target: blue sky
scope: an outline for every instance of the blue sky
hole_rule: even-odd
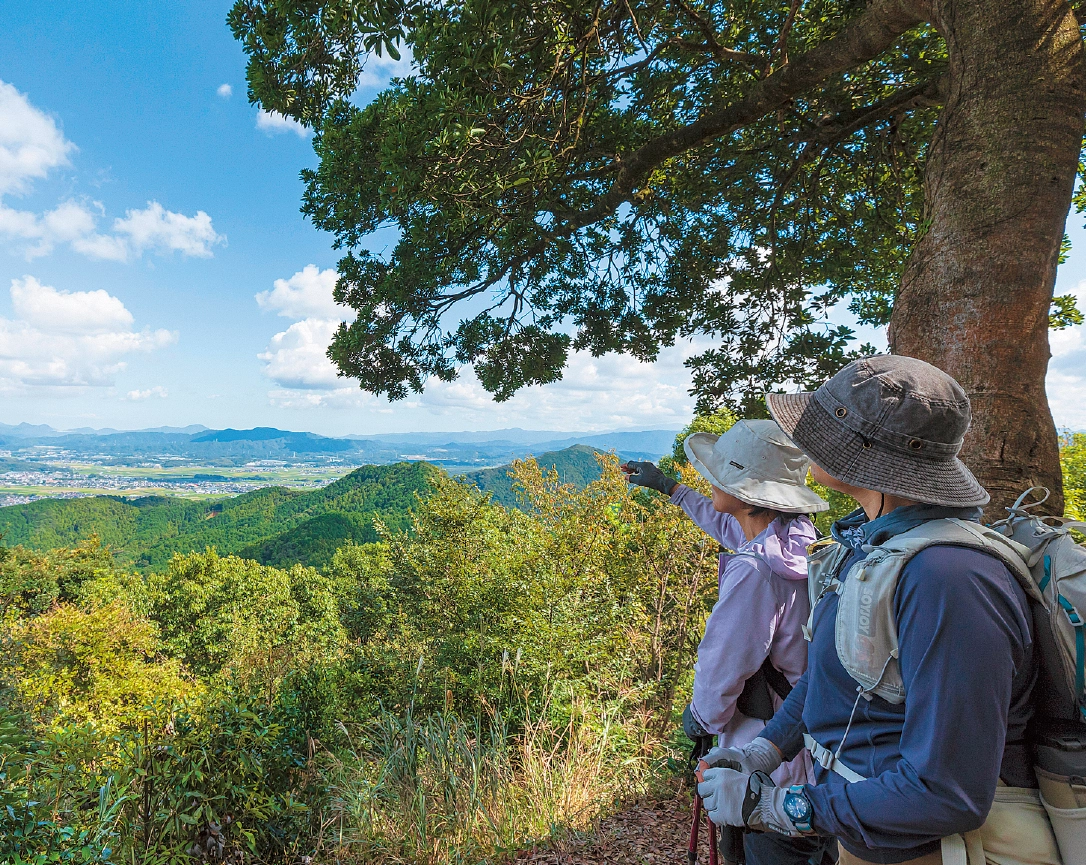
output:
[[[505,405],[492,404],[470,374],[451,384],[437,384],[420,397],[394,404],[362,394],[350,381],[336,379],[322,353],[339,313],[329,297],[338,253],[298,212],[302,188],[297,172],[315,162],[309,139],[280,119],[261,117],[245,98],[244,57],[224,24],[229,2],[184,3],[109,2],[2,5],[0,21],[0,422],[129,428],[200,423],[213,427],[270,425],[333,434],[521,427],[578,430],[676,426],[690,417],[689,377],[681,362],[695,347],[675,347],[650,366],[622,357],[575,357],[562,383],[526,390]],[[1082,327],[1056,335],[1050,390],[1058,425],[1086,428],[1086,408],[1079,406],[1086,347]],[[1086,233],[1072,217],[1074,253],[1061,272],[1057,290],[1086,297]],[[362,97],[375,92],[398,68],[388,61],[369,65]]]

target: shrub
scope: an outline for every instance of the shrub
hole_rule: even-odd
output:
[[[117,776],[130,794],[120,822],[127,857],[136,862],[179,861],[243,862],[252,857],[265,862],[291,861],[291,854],[308,850],[315,831],[313,821],[320,810],[324,788],[312,762],[315,747],[294,707],[276,702],[269,706],[262,695],[228,691],[221,696],[180,708],[164,725],[149,725],[121,739]]]
[[[1080,520],[1086,519],[1086,433],[1065,433],[1061,439],[1060,453],[1065,497],[1065,515]]]
[[[314,764],[315,745],[296,706],[243,692],[208,697],[146,718],[139,729],[125,729],[109,737],[93,726],[72,724],[39,735],[27,730],[27,721],[0,704],[0,861],[5,863],[90,862],[162,863],[223,862],[288,862],[313,849],[319,836],[326,789]]]
[[[9,622],[0,633],[0,678],[11,688],[16,699],[37,726],[58,729],[71,724],[89,724],[106,733],[141,724],[154,702],[171,702],[194,693],[198,686],[182,672],[180,662],[160,656],[155,625],[135,615],[123,601],[117,601],[86,611],[64,603],[41,615]]]
[[[563,694],[551,707],[568,706],[574,695],[592,693],[599,699],[629,699],[669,718],[672,698],[687,673],[703,622],[715,594],[715,545],[675,508],[651,498],[629,496],[615,457],[601,457],[602,477],[583,490],[559,483],[556,472],[542,472],[532,459],[515,464],[514,473],[524,509],[507,511],[468,486],[445,480],[436,482],[433,494],[418,503],[411,532],[386,535],[384,546],[343,548],[329,570],[350,607],[351,633],[358,641],[351,661],[357,679],[389,706],[402,708],[413,699],[421,712],[452,709],[467,717],[500,706],[519,712],[508,700],[505,675],[513,667],[537,706],[547,682]],[[422,674],[417,684],[414,669],[421,663]]]
[[[344,640],[333,582],[313,569],[298,565],[286,571],[232,556],[220,557],[211,549],[203,554],[175,555],[165,573],[150,579],[152,617],[159,623],[165,648],[204,679],[224,674],[247,684],[264,686],[272,694],[290,670],[335,658]]]
[[[18,546],[11,548],[0,547],[0,620],[16,615],[34,615],[44,612],[56,603],[80,601],[87,585],[94,583],[113,585],[112,595],[124,594],[130,589],[135,596],[140,594],[138,578],[128,577],[117,569],[112,552],[101,545],[95,536],[75,549],[59,549],[41,553]]]

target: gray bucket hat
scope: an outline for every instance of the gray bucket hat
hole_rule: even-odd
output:
[[[958,457],[971,417],[970,402],[964,390],[951,376],[922,360],[898,355],[880,355],[853,361],[813,393],[765,395],[771,414],[799,447],[822,469],[846,483],[924,503],[957,507],[979,506],[989,503],[989,495]]]
[[[738,420],[725,434],[693,433],[684,440],[684,449],[693,467],[710,483],[748,504],[788,513],[809,513],[827,510],[830,505],[805,485],[810,460],[788,438],[772,420]]]

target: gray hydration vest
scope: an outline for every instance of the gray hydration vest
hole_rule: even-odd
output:
[[[907,699],[898,661],[899,649],[894,600],[901,571],[916,554],[931,546],[944,545],[969,548],[994,556],[1006,565],[1029,597],[1041,672],[1034,704],[1042,720],[1063,724],[1058,735],[1036,747],[1041,770],[1047,769],[1048,783],[1058,780],[1069,791],[1086,790],[1086,782],[1080,774],[1086,734],[1081,732],[1086,724],[1086,551],[1070,534],[1071,529],[1086,533],[1086,523],[1033,516],[1023,502],[1033,490],[1027,490],[1009,510],[1010,517],[990,527],[953,518],[929,521],[867,550],[868,556],[851,568],[845,580],[836,579],[851,550],[843,545],[823,540],[809,549],[809,587],[813,609],[804,634],[810,641],[815,604],[831,591],[839,595],[834,644],[843,667],[860,686],[857,700],[877,695],[895,705]],[[1043,784],[1041,799],[1065,863],[1086,864],[1086,807],[1056,807],[1045,799]],[[834,754],[807,735],[804,741],[816,762],[853,783],[864,779],[839,762],[844,741]],[[943,863],[966,863],[965,843],[958,835],[943,839]]]
[[[894,599],[901,572],[913,557],[930,546],[945,545],[974,549],[996,556],[1008,567],[1031,598],[1043,603],[1043,598],[1027,567],[1028,548],[990,528],[960,519],[949,518],[929,521],[891,538],[883,544],[869,549],[867,557],[853,566],[844,580],[837,580],[837,573],[851,551],[841,544],[814,545],[810,555],[808,585],[813,609],[804,636],[811,638],[815,605],[830,591],[839,595],[835,632],[835,645],[839,659],[848,674],[860,685],[864,696],[878,695],[892,704],[899,704],[905,701],[905,689],[898,662],[899,651]]]

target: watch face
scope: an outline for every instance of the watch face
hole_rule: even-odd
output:
[[[788,816],[796,823],[805,823],[809,821],[811,810],[810,803],[805,796],[790,792],[785,795],[783,803],[783,807]]]

